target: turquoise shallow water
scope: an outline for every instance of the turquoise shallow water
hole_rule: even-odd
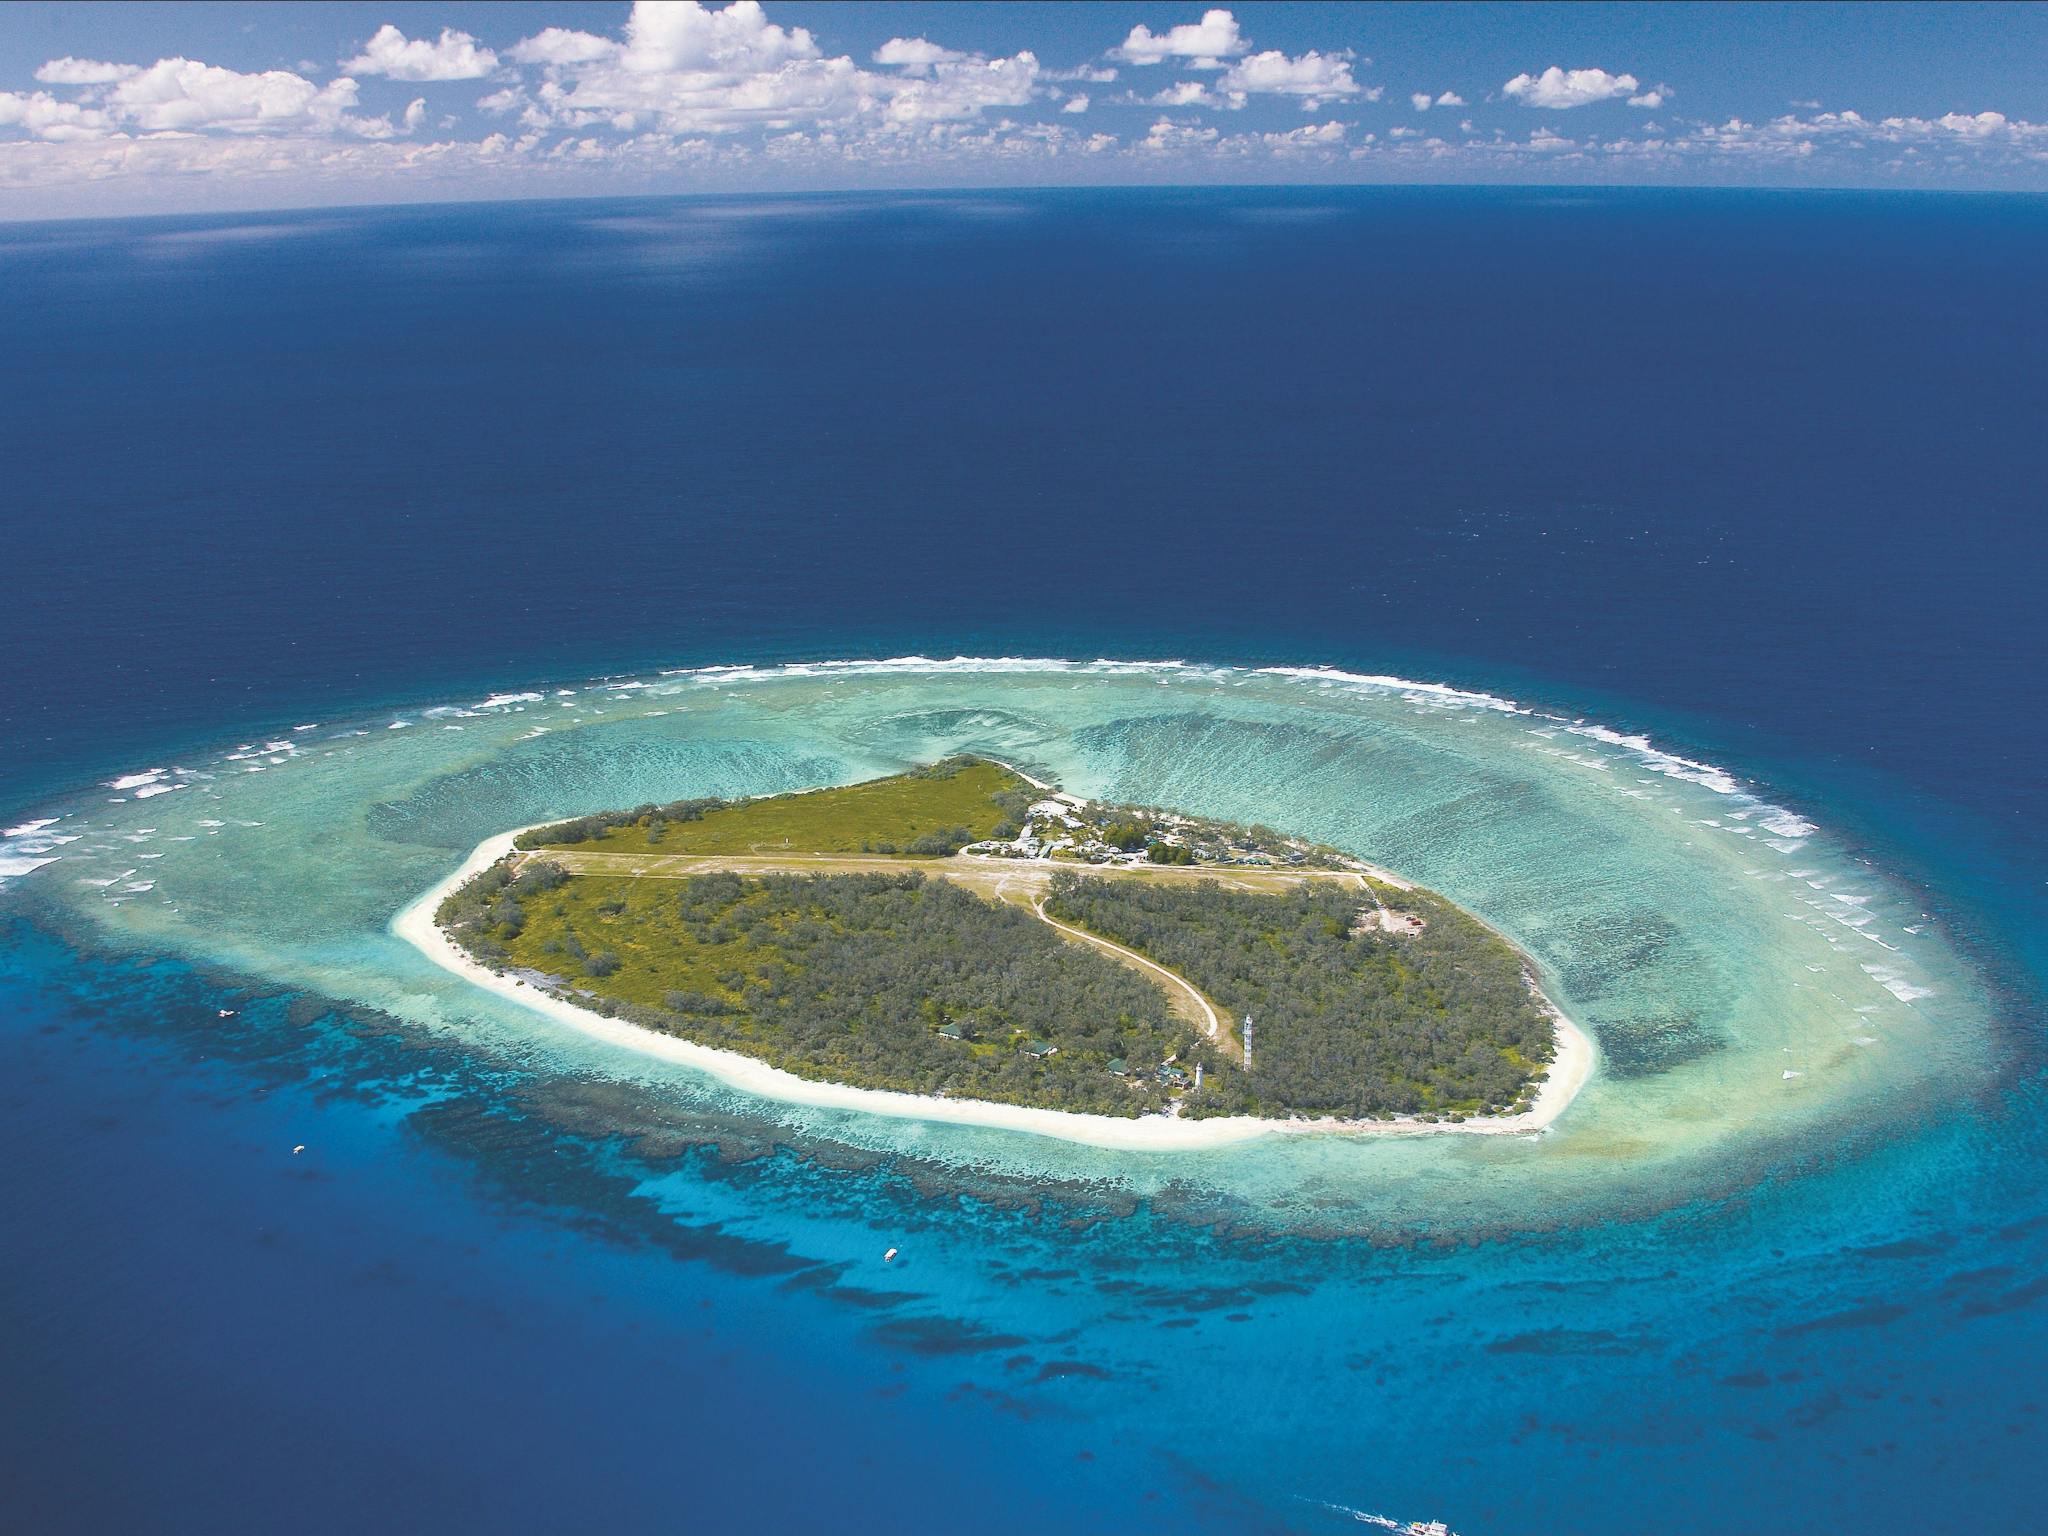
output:
[[[8,904],[101,956],[152,955],[257,989],[324,998],[464,1064],[464,1080],[402,1093],[408,1113],[445,1117],[510,1102],[534,1135],[597,1146],[643,1217],[824,1265],[816,1290],[853,1295],[858,1326],[792,1314],[778,1325],[834,1360],[854,1334],[898,1345],[928,1386],[1000,1394],[1057,1453],[1167,1461],[1235,1522],[1341,1523],[1348,1508],[1445,1515],[1467,1530],[1644,1530],[1641,1499],[1669,1500],[1656,1529],[1712,1529],[1743,1467],[1804,1518],[1903,1517],[1881,1476],[1802,1478],[1800,1467],[1881,1461],[1909,1436],[1935,1439],[1964,1481],[2001,1452],[1983,1426],[2029,1430],[2028,1387],[2008,1365],[2036,1238],[2006,1232],[2038,1135],[2008,1110],[1995,998],[1910,890],[1760,787],[1586,722],[1447,687],[1284,670],[1019,662],[854,664],[653,674],[305,727],[134,771],[42,813],[8,844]],[[543,818],[652,799],[766,792],[868,777],[961,749],[996,754],[1083,792],[1268,823],[1345,847],[1443,891],[1498,926],[1535,957],[1550,995],[1599,1042],[1597,1075],[1557,1125],[1537,1137],[1275,1138],[1206,1152],[1128,1154],[1026,1135],[778,1105],[583,1037],[439,971],[386,931],[393,915],[491,832]],[[1973,1400],[1967,1432],[1925,1398],[1948,1381]],[[489,1140],[447,1138],[489,1169]]]

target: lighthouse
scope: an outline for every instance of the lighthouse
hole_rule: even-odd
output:
[[[1247,1014],[1242,1022],[1243,1064],[1245,1070],[1249,1072],[1252,1062],[1252,1053],[1254,1028],[1252,1016]]]

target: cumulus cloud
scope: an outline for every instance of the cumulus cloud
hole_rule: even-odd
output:
[[[1063,114],[1077,114],[1086,112],[1090,105],[1090,96],[1078,93],[1065,100],[1060,109]]]
[[[1566,70],[1554,65],[1535,76],[1523,72],[1502,86],[1503,94],[1528,106],[1553,110],[1563,110],[1630,95],[1639,90],[1639,81],[1631,74],[1613,74],[1598,68]]]
[[[1426,92],[1412,93],[1409,99],[1415,111],[1428,111],[1432,106],[1443,107],[1461,107],[1467,105],[1466,101],[1454,92],[1446,91],[1433,98]]]
[[[113,83],[139,71],[139,66],[66,57],[47,62],[35,71],[34,78],[41,83],[68,86],[87,86]]]
[[[1319,125],[1305,126],[1288,131],[1234,136],[1224,142],[1223,147],[1234,153],[1263,152],[1284,158],[1296,157],[1306,153],[1327,152],[1343,148],[1348,130],[1344,123],[1332,120]]]
[[[902,67],[907,73],[926,73],[935,65],[961,62],[970,56],[933,43],[923,38],[898,38],[887,41],[873,53],[873,62],[881,65]]]
[[[1672,92],[1667,85],[1660,84],[1655,87],[1628,98],[1628,106],[1649,109],[1656,109],[1665,105]]]
[[[1244,106],[1244,99],[1241,95],[1233,102],[1220,97],[1211,91],[1207,83],[1183,81],[1166,88],[1147,98],[1145,104],[1170,108]]]
[[[176,56],[146,67],[64,59],[45,67],[53,81],[78,84],[80,98],[64,102],[45,93],[0,93],[0,125],[24,127],[33,137],[56,140],[125,134],[212,133],[259,135],[351,133],[372,138],[398,132],[388,117],[357,116],[358,84],[345,75],[322,86],[298,74],[281,70],[247,73]]]
[[[1026,105],[1038,90],[1039,63],[1028,50],[1008,58],[988,59],[967,56],[932,66],[928,77],[908,82],[890,93],[883,111],[889,121],[900,123],[941,121],[976,117],[989,108]]]
[[[351,120],[349,113],[357,105],[358,87],[354,80],[343,76],[322,86],[288,70],[244,73],[183,58],[164,59],[113,84],[103,98],[110,114],[148,132],[175,131],[277,132],[283,129],[329,131],[343,127],[364,127],[365,120]]]
[[[372,36],[359,55],[341,65],[346,74],[383,76],[396,80],[419,83],[477,79],[488,75],[498,67],[497,54],[479,46],[473,35],[443,27],[438,40],[407,39],[397,26],[385,24]]]
[[[1140,152],[1151,154],[1168,153],[1200,148],[1213,144],[1220,138],[1219,131],[1212,127],[1177,124],[1166,118],[1161,118],[1152,125],[1144,139],[1135,146]]]
[[[1244,95],[1263,93],[1297,96],[1312,104],[1328,98],[1364,95],[1368,99],[1378,99],[1379,87],[1368,91],[1351,76],[1354,55],[1347,51],[1325,54],[1312,50],[1294,59],[1277,50],[1250,55],[1232,66],[1219,80],[1219,89]]]
[[[514,62],[539,66],[543,77],[535,89],[496,91],[479,103],[489,112],[515,112],[528,129],[608,130],[619,133],[728,134],[756,127],[786,133],[835,124],[858,133],[972,119],[992,109],[1023,106],[1042,93],[1042,66],[1030,51],[995,59],[944,47],[924,38],[891,38],[872,57],[893,73],[875,74],[845,56],[825,57],[807,29],[773,24],[756,0],[741,0],[716,11],[690,0],[637,0],[620,41],[557,28],[541,32],[508,50]]]
[[[1246,47],[1233,14],[1224,8],[1206,11],[1199,22],[1174,26],[1162,34],[1154,34],[1143,23],[1134,27],[1115,54],[1132,64],[1156,65],[1172,59],[1189,61],[1193,68],[1219,68],[1222,61],[1244,52]]]
[[[2016,125],[2004,114],[1993,110],[1968,115],[1951,112],[1933,121],[1933,127],[1970,138],[1983,138],[2012,133]],[[1892,118],[1884,120],[1883,127],[1896,128],[1911,124],[1918,126],[1923,120]]]
[[[819,51],[810,31],[800,27],[786,29],[768,21],[758,0],[741,0],[714,11],[693,0],[637,0],[627,20],[625,57],[632,67],[645,71],[692,70],[749,73],[771,70],[790,62],[819,58]]]
[[[34,138],[50,142],[60,142],[103,137],[115,131],[115,125],[104,111],[74,102],[60,100],[47,92],[21,93],[0,91],[0,127],[20,128]]]
[[[534,36],[520,41],[509,50],[509,57],[521,64],[545,66],[562,66],[591,63],[612,57],[619,47],[610,39],[571,29],[550,26]]]

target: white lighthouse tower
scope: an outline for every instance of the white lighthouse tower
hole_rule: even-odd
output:
[[[1247,1014],[1242,1023],[1243,1067],[1248,1072],[1252,1063],[1252,1053],[1254,1028],[1252,1016]]]

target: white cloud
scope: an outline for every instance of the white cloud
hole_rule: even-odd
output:
[[[384,117],[356,116],[356,82],[346,75],[321,86],[290,70],[264,70],[253,75],[184,57],[160,59],[148,67],[67,58],[50,60],[38,73],[56,84],[70,84],[79,95],[67,101],[45,92],[0,92],[0,127],[16,127],[43,141],[125,137],[141,133],[229,133],[259,137],[345,133],[377,139],[415,128],[424,118],[409,114],[406,130]]]
[[[0,92],[0,127],[19,127],[34,138],[50,142],[60,142],[104,137],[115,131],[115,126],[103,111],[73,102],[59,100],[47,92],[22,93]]]
[[[1432,104],[1433,99],[1427,92],[1411,93],[1410,102],[1415,111],[1427,111]]]
[[[1415,111],[1428,111],[1432,106],[1443,107],[1461,107],[1467,104],[1463,98],[1452,92],[1446,91],[1433,98],[1426,92],[1411,93],[1410,101]]]
[[[516,44],[509,51],[509,56],[519,63],[544,66],[563,66],[595,62],[612,56],[619,46],[610,39],[571,29],[551,27]]]
[[[1985,138],[2009,131],[2014,126],[2004,113],[1993,111],[1986,111],[1971,115],[1967,115],[1951,112],[1936,120],[1935,125],[1944,130],[1972,138]],[[1907,121],[1900,119],[1886,119],[1886,125]]]
[[[45,63],[34,72],[34,78],[41,83],[68,86],[86,86],[112,83],[138,72],[139,66],[82,59],[67,56]]]
[[[996,60],[943,47],[924,38],[892,38],[875,51],[874,60],[895,72],[875,74],[846,57],[823,57],[809,31],[775,25],[754,0],[711,11],[694,0],[638,0],[628,18],[623,42],[553,28],[510,49],[514,61],[539,65],[544,78],[531,92],[494,92],[479,104],[493,113],[517,110],[528,129],[606,130],[614,133],[727,134],[758,128],[786,134],[827,125],[839,130],[833,146],[849,152],[865,133],[972,119],[992,109],[1025,106],[1043,93],[1040,62],[1028,51]]]
[[[1332,120],[1319,125],[1302,127],[1284,132],[1260,134],[1257,139],[1258,145],[1266,149],[1283,152],[1332,148],[1343,144],[1347,130],[1346,124]]]
[[[820,52],[806,28],[785,28],[768,22],[758,0],[741,0],[714,11],[693,0],[636,0],[627,22],[626,62],[630,68],[647,72],[670,70],[754,73],[773,69],[792,61],[816,59]]]
[[[1181,24],[1155,36],[1145,25],[1135,26],[1115,53],[1132,64],[1155,65],[1172,58],[1195,61],[1197,67],[1217,67],[1221,60],[1241,54],[1246,47],[1233,14],[1224,8],[1206,11],[1198,23]]]
[[[1134,147],[1144,153],[1170,153],[1199,148],[1215,143],[1221,136],[1216,128],[1177,124],[1166,118],[1161,118],[1152,125],[1145,138]]]
[[[1627,104],[1633,107],[1656,109],[1665,105],[1672,92],[1667,85],[1661,84],[1639,94],[1630,96]]]
[[[32,137],[53,141],[128,134],[211,133],[274,136],[287,134],[387,136],[398,131],[387,117],[357,116],[358,82],[344,75],[322,86],[298,74],[280,69],[249,74],[176,56],[146,67],[64,59],[44,67],[53,80],[71,83],[81,92],[78,99],[64,102],[45,93],[0,93],[0,125],[23,127]]]
[[[405,132],[415,132],[424,122],[427,110],[424,98],[416,98],[407,107],[403,115],[403,124]]]
[[[372,36],[359,55],[342,65],[345,74],[383,76],[406,82],[436,82],[483,78],[498,67],[497,55],[487,48],[480,48],[473,35],[443,27],[438,40],[408,39],[395,25],[385,24]]]
[[[891,38],[873,53],[873,62],[881,65],[902,67],[906,73],[922,74],[937,64],[959,62],[967,58],[966,54],[939,46],[923,38],[899,38]]]
[[[347,115],[357,103],[357,82],[344,76],[322,86],[287,70],[248,74],[183,58],[164,59],[114,84],[104,98],[109,112],[145,131],[276,132],[285,129],[324,130],[362,126]]]
[[[1502,86],[1503,94],[1528,106],[1552,110],[1561,110],[1630,95],[1639,89],[1639,81],[1631,74],[1611,74],[1604,69],[1592,68],[1567,71],[1552,65],[1537,77],[1523,72]]]
[[[1242,107],[1245,103],[1241,94],[1235,102],[1227,101],[1213,93],[1206,83],[1183,81],[1161,90],[1145,100],[1144,104],[1170,108],[1197,107],[1218,108],[1228,106]]]
[[[1244,94],[1260,93],[1292,95],[1314,101],[1335,97],[1365,94],[1368,99],[1378,99],[1379,87],[1367,92],[1351,75],[1353,55],[1348,52],[1325,54],[1312,50],[1295,59],[1275,50],[1250,55],[1231,67],[1217,83],[1223,91]]]
[[[1019,106],[1029,103],[1037,89],[1039,66],[1036,57],[1027,51],[1011,57],[994,60],[963,56],[959,61],[933,65],[929,77],[908,82],[893,90],[884,109],[886,117],[893,122],[919,122],[971,118],[992,107]]]
[[[1075,94],[1065,101],[1060,109],[1063,114],[1077,114],[1086,112],[1090,105],[1090,97],[1085,94]]]

